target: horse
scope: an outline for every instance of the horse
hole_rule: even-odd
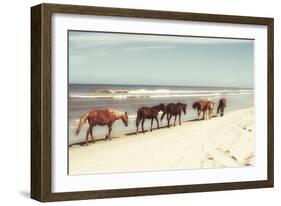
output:
[[[197,109],[198,119],[200,119],[201,112],[203,112],[203,117],[204,115],[204,108],[205,108],[208,101],[209,100],[204,99],[200,99],[199,101],[194,102],[192,106],[194,108],[192,109]]]
[[[204,99],[202,99],[198,101],[193,103],[192,107],[194,108],[192,109],[197,109],[198,119],[200,119],[201,112],[203,112],[203,118],[202,118],[204,121],[206,113],[208,112],[209,116],[209,120],[212,116],[215,103],[213,101]]]
[[[127,112],[123,112],[111,109],[101,110],[94,110],[84,113],[81,117],[78,126],[76,130],[76,135],[78,135],[83,125],[88,121],[89,127],[86,133],[85,144],[86,145],[88,145],[88,138],[90,134],[93,143],[95,143],[92,132],[93,132],[93,127],[97,125],[102,126],[108,126],[108,135],[106,135],[106,140],[111,140],[110,135],[111,137],[112,127],[113,123],[117,120],[121,119],[126,127],[128,126],[128,116]]]
[[[205,116],[205,114],[208,110],[208,115],[210,120],[213,114],[214,106],[215,108],[215,103],[214,102],[209,100],[206,105],[203,111],[204,111],[204,113],[203,120]]]
[[[142,133],[146,133],[144,131],[144,125],[145,119],[151,119],[151,126],[150,130],[152,133],[153,120],[155,119],[157,123],[157,128],[159,129],[158,113],[161,111],[164,112],[165,108],[165,106],[164,104],[160,104],[152,107],[143,107],[138,110],[136,120],[136,128],[137,126],[136,134],[138,134],[138,130],[139,124],[142,120]]]
[[[175,103],[171,103],[166,106],[165,111],[162,115],[161,117],[161,121],[162,121],[166,113],[167,115],[167,120],[168,124],[167,126],[169,129],[170,125],[170,120],[172,116],[175,116],[174,122],[174,126],[175,128],[177,116],[179,115],[179,125],[181,125],[181,112],[183,111],[184,114],[186,114],[186,111],[187,105],[182,103],[173,104]]]
[[[219,104],[217,110],[217,114],[220,113],[221,118],[224,114],[224,110],[226,106],[227,105],[226,100],[225,98],[221,98],[219,101]]]

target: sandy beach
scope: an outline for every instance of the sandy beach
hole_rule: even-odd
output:
[[[177,124],[176,127],[164,128],[150,132],[135,134],[117,134],[113,132],[111,141],[98,141],[94,144],[89,144],[88,146],[72,145],[69,149],[69,175],[84,174],[127,172],[166,170],[212,168],[235,167],[251,166],[254,165],[254,129],[253,125],[254,113],[253,107],[225,113],[224,117],[214,117],[210,120],[192,121],[182,122],[181,126]]]

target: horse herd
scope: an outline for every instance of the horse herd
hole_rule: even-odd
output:
[[[97,125],[102,126],[108,126],[108,133],[106,136],[106,140],[111,140],[110,136],[112,131],[112,126],[115,121],[121,119],[126,127],[128,126],[128,116],[127,112],[123,112],[111,109],[101,110],[97,110],[95,109],[82,115],[79,122],[78,126],[76,130],[76,135],[78,135],[83,125],[88,121],[89,126],[87,132],[86,131],[85,145],[87,145],[89,136],[91,136],[92,142],[95,143],[95,140],[93,136],[93,127]],[[142,129],[142,133],[145,133],[144,129],[144,125],[145,119],[151,119],[151,124],[150,131],[152,131],[153,124],[154,118],[157,124],[157,128],[159,129],[159,125],[158,114],[162,111],[161,122],[166,114],[167,121],[167,127],[170,128],[170,121],[173,115],[174,117],[174,127],[176,124],[177,117],[179,117],[179,125],[181,125],[181,113],[186,114],[187,105],[182,103],[170,103],[165,106],[162,102],[161,104],[151,107],[143,107],[138,110],[136,120],[136,135],[138,133],[139,126],[141,122]],[[192,104],[193,109],[197,110],[198,118],[199,120],[202,113],[203,115],[202,120],[212,117],[215,104],[213,101],[205,99],[201,99]],[[219,101],[217,109],[217,114],[224,115],[224,110],[226,106],[226,99],[222,97]]]

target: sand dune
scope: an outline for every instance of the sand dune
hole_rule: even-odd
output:
[[[113,134],[114,138],[110,141],[98,141],[94,144],[87,146],[74,145],[69,148],[69,174],[86,174],[103,173],[124,172],[143,171],[166,170],[209,168],[236,167],[249,166],[254,165],[254,145],[253,108],[249,108],[227,113],[222,117],[215,117],[210,120],[184,122],[181,126],[177,125],[176,127],[164,128],[143,134],[121,135]]]

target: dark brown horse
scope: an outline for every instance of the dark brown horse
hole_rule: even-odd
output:
[[[198,119],[200,119],[201,111],[203,114],[203,118],[201,119],[205,119],[206,114],[208,111],[209,120],[212,116],[215,103],[213,101],[204,99],[202,99],[198,101],[193,103],[192,107],[194,108],[192,109],[197,109]]]
[[[185,115],[186,113],[186,111],[187,105],[182,103],[173,104],[175,103],[171,103],[166,106],[165,111],[162,115],[161,117],[161,121],[162,121],[166,113],[167,115],[167,120],[168,124],[167,125],[169,129],[170,125],[170,120],[172,116],[175,116],[174,123],[174,127],[176,124],[176,120],[178,115],[179,117],[179,123],[181,126],[181,112],[183,111]]]
[[[224,115],[224,110],[226,106],[227,105],[226,100],[225,98],[221,98],[219,101],[219,104],[217,110],[217,115],[219,112],[221,117],[222,116]]]
[[[88,120],[89,127],[87,131],[85,141],[85,145],[89,144],[88,143],[88,138],[90,134],[91,136],[92,142],[95,143],[92,132],[93,131],[93,127],[97,125],[102,126],[108,126],[108,135],[106,135],[106,140],[111,140],[110,135],[111,135],[112,127],[113,123],[117,120],[121,119],[126,127],[128,126],[128,116],[126,112],[122,112],[111,109],[107,109],[105,110],[93,110],[84,114],[80,119],[79,125],[78,126],[76,130],[76,135],[78,135],[82,127],[86,122]]]
[[[151,119],[151,126],[150,131],[152,131],[153,121],[155,119],[157,123],[157,128],[159,129],[158,113],[161,111],[164,112],[165,108],[165,106],[164,104],[160,104],[152,107],[143,107],[139,109],[137,113],[136,124],[137,129],[136,132],[138,135],[138,129],[140,121],[142,121],[142,132],[145,133],[144,130],[144,123],[145,119]]]

